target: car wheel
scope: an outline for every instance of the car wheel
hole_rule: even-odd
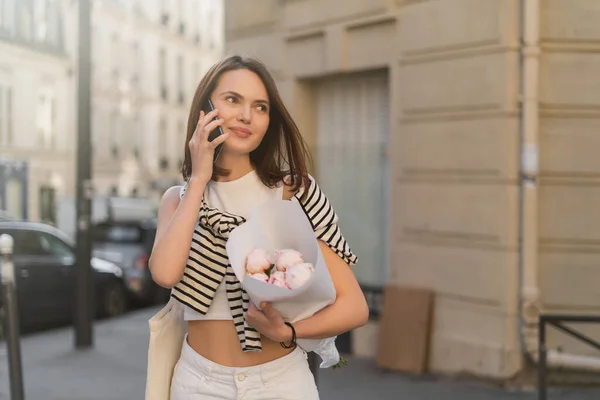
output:
[[[126,294],[125,289],[122,284],[115,282],[109,284],[104,293],[102,315],[109,318],[118,316],[123,314],[126,312],[127,304],[127,298]]]

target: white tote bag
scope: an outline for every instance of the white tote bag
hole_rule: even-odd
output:
[[[148,357],[146,389],[145,400],[170,400],[170,394],[171,382],[175,367],[180,357],[182,347],[186,332],[186,325],[184,319],[184,307],[180,302],[172,297],[164,308],[163,308],[149,320],[150,334]]]

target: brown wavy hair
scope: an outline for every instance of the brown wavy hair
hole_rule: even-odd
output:
[[[191,156],[188,144],[196,128],[201,110],[207,111],[205,107],[208,99],[217,86],[219,80],[223,73],[234,70],[247,69],[258,75],[265,86],[270,104],[269,112],[270,120],[265,136],[258,147],[250,153],[250,160],[262,182],[269,187],[275,187],[285,179],[291,190],[295,192],[302,186],[309,187],[308,168],[312,161],[307,145],[281,98],[275,82],[267,67],[260,61],[254,58],[248,58],[237,55],[233,55],[225,58],[211,67],[201,80],[196,90],[191,106],[187,127],[187,133],[185,143],[185,156],[181,170],[183,178],[186,182],[190,178],[192,171]],[[222,176],[226,176],[231,172],[215,165],[213,171],[213,181]]]

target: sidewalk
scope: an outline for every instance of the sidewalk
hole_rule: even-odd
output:
[[[144,398],[148,335],[147,320],[158,310],[154,308],[132,312],[120,318],[98,322],[94,327],[95,347],[88,351],[76,351],[73,347],[73,330],[68,328],[23,337],[22,346],[26,400],[135,400]],[[371,360],[349,358],[350,365],[340,370],[319,370],[318,382],[322,399],[375,400],[409,399],[414,400],[455,399],[492,400],[519,399],[536,400],[535,393],[513,393],[481,383],[431,377],[417,378],[394,373],[383,373],[378,371]],[[571,389],[567,391],[552,390],[548,399],[580,400],[600,398],[600,390],[588,391]],[[0,400],[10,400],[6,348],[0,343]]]

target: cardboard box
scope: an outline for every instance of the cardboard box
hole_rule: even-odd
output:
[[[382,311],[380,318],[378,348],[376,360],[376,364],[383,369],[420,374],[427,373],[434,302],[434,294],[432,290],[392,285],[385,288]]]

